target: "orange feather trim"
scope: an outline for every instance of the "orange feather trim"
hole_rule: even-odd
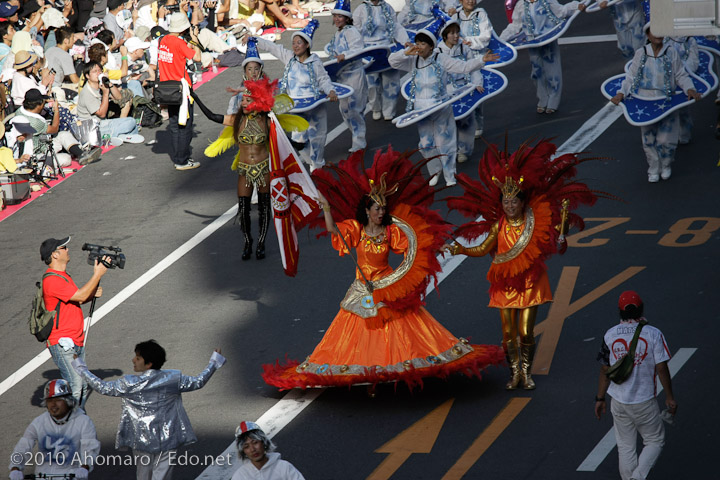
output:
[[[390,308],[381,308],[378,315],[385,321],[391,320],[393,310],[414,309],[420,307],[423,303],[424,294],[431,277],[437,274],[440,269],[435,253],[439,250],[448,237],[448,226],[442,222],[440,218],[435,219],[431,211],[426,211],[424,216],[414,211],[407,204],[399,204],[390,213],[399,218],[412,227],[417,240],[417,252],[412,266],[402,278],[391,285],[373,292],[373,300],[377,303],[383,302]]]
[[[348,387],[359,384],[374,384],[403,381],[411,390],[416,386],[423,387],[423,379],[428,377],[445,378],[454,373],[459,373],[469,377],[481,378],[481,371],[491,365],[502,365],[505,361],[504,352],[500,346],[492,345],[472,345],[473,351],[454,361],[440,365],[417,369],[410,368],[402,372],[389,372],[370,367],[366,369],[365,374],[357,375],[324,375],[301,373],[295,371],[300,362],[294,361],[287,361],[282,366],[277,360],[275,364],[266,364],[262,366],[263,370],[262,378],[265,382],[282,390],[297,388],[305,389],[309,388],[333,386],[340,387]]]
[[[524,277],[539,261],[543,261],[548,255],[554,252],[552,237],[553,224],[551,207],[545,195],[540,195],[537,199],[531,200],[529,204],[534,213],[535,223],[533,234],[528,244],[522,252],[514,259],[503,263],[491,264],[487,277],[492,285],[501,284],[506,284],[519,277]],[[525,278],[521,278],[523,286]]]

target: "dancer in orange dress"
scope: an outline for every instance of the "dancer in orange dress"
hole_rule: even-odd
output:
[[[535,350],[534,327],[538,306],[553,300],[544,260],[554,253],[564,253],[566,246],[565,235],[570,224],[583,228],[582,218],[570,212],[581,204],[593,204],[597,197],[609,195],[589,190],[587,186],[573,180],[576,165],[588,159],[581,159],[575,154],[568,154],[552,159],[556,146],[544,140],[533,147],[525,143],[515,153],[500,152],[495,145],[490,145],[479,165],[480,181],[472,180],[466,175],[459,176],[458,180],[465,190],[464,196],[447,198],[449,207],[475,218],[482,214],[484,221],[464,224],[456,231],[456,235],[472,239],[488,234],[479,246],[468,248],[458,243],[445,245],[444,249],[453,255],[460,254],[476,257],[490,254],[493,258],[487,277],[490,283],[490,307],[499,309],[502,323],[503,347],[512,375],[505,388],[512,391],[521,384],[526,391],[536,388],[531,375],[532,363]]]
[[[466,339],[456,337],[435,320],[422,305],[422,297],[430,280],[440,269],[435,255],[448,237],[450,228],[437,213],[428,209],[434,193],[420,173],[421,164],[416,166],[405,156],[390,150],[385,154],[377,153],[373,166],[367,172],[362,169],[363,152],[357,152],[337,166],[328,166],[312,174],[319,187],[332,201],[321,194],[319,199],[324,211],[322,222],[332,236],[332,246],[343,256],[356,252],[356,278],[341,303],[341,308],[322,340],[303,363],[291,362],[286,365],[265,365],[265,382],[283,389],[313,386],[335,386],[403,380],[411,387],[429,376],[444,377],[454,372],[479,376],[481,368],[502,362],[502,350],[497,346],[470,345]],[[388,262],[390,252],[405,255],[402,263],[394,270]],[[335,224],[332,212],[350,218]],[[330,172],[335,172],[340,180],[335,179]]]

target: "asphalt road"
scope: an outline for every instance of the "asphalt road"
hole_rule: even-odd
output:
[[[692,143],[678,149],[671,180],[649,185],[638,129],[618,118],[583,150],[606,159],[583,165],[579,176],[597,189],[615,194],[624,201],[602,201],[581,211],[587,222],[586,237],[575,237],[567,253],[547,262],[556,304],[541,308],[536,329],[543,360],[536,362],[537,391],[505,392],[506,369],[490,368],[481,381],[458,378],[426,381],[423,389],[410,392],[403,386],[383,385],[372,399],[363,387],[326,390],[274,436],[280,452],[310,479],[452,479],[456,478],[617,479],[616,449],[601,457],[592,471],[577,471],[612,426],[610,415],[597,422],[592,413],[599,366],[595,359],[603,332],[616,321],[616,297],[625,289],[637,289],[645,301],[647,319],[664,332],[672,352],[685,359],[672,380],[679,409],[676,424],[667,429],[666,448],[653,472],[652,478],[711,478],[718,417],[712,399],[718,394],[715,345],[719,332],[713,292],[719,289],[718,141],[713,136],[716,113],[711,97],[690,108],[695,120]],[[153,337],[168,349],[167,367],[199,374],[215,347],[221,347],[229,361],[203,389],[182,397],[200,441],[183,451],[203,462],[227,449],[239,421],[259,418],[285,396],[260,380],[261,364],[286,357],[303,359],[321,338],[353,276],[353,264],[335,254],[327,240],[305,230],[299,233],[301,256],[297,278],[283,276],[274,234],[268,239],[266,260],[242,262],[240,228],[221,216],[235,204],[236,177],[229,169],[233,151],[217,159],[202,158],[202,149],[221,129],[198,115],[193,146],[200,170],[175,172],[167,154],[168,135],[161,129],[142,132],[157,144],[118,147],[0,224],[0,353],[0,381],[9,378],[43,350],[27,331],[26,320],[34,284],[45,270],[37,251],[44,238],[72,235],[70,272],[80,285],[92,274],[79,247],[85,242],[120,245],[127,257],[126,269],[110,271],[101,282],[104,290],[88,340],[87,365],[104,379],[131,372],[134,344]],[[511,82],[507,90],[485,104],[485,141],[502,143],[506,134],[512,149],[529,138],[555,137],[559,146],[608,103],[598,90],[603,80],[622,71],[624,61],[613,41],[590,41],[562,46],[565,83],[560,111],[552,116],[537,114],[526,52],[503,70]],[[447,277],[427,300],[427,309],[452,332],[478,343],[500,343],[498,313],[486,307],[488,259],[466,259]],[[0,463],[8,461],[10,452],[30,420],[42,412],[39,401],[44,381],[60,376],[52,361],[46,361],[0,395],[1,426]],[[106,456],[119,453],[113,447],[121,400],[93,394],[87,404]],[[368,118],[369,151],[391,144],[397,149],[413,148],[418,140],[414,128],[399,130]],[[214,111],[223,112],[230,95],[223,90],[238,83],[241,69],[229,69],[197,92]],[[608,14],[582,14],[565,36],[569,38],[614,34]],[[91,476],[100,479],[133,479],[134,467],[102,465]],[[325,148],[327,160],[344,157],[351,140],[346,130]],[[334,32],[325,16],[313,48],[319,50]],[[176,479],[197,478],[205,465],[178,466]],[[486,6],[499,32],[505,23],[501,4]],[[478,140],[474,157],[458,169],[472,175],[484,146]],[[218,228],[179,253],[178,249],[215,221]],[[329,107],[329,130],[341,123],[338,111]],[[277,60],[265,64],[271,77],[281,74]],[[118,294],[131,284],[138,289],[121,301]],[[435,206],[446,215],[445,203],[438,201]],[[137,284],[148,271],[156,276]],[[290,32],[283,34],[282,43],[289,44]],[[445,189],[439,198],[458,192]],[[455,213],[448,220],[465,221]]]

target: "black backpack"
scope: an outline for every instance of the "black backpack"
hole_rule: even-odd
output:
[[[161,125],[163,121],[160,109],[158,105],[144,97],[136,96],[133,99],[133,117],[140,120],[140,126],[150,128],[155,128]]]
[[[35,297],[32,302],[32,309],[28,321],[31,334],[35,335],[39,342],[45,342],[49,337],[53,328],[53,319],[55,320],[54,327],[58,329],[59,323],[59,313],[61,302],[59,299],[54,310],[47,310],[44,302],[42,286],[42,281],[35,284],[37,288]],[[42,280],[49,276],[57,276],[68,282],[64,276],[51,272],[43,275]]]

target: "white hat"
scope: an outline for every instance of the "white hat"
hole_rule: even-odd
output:
[[[66,25],[67,20],[58,9],[50,8],[44,12],[41,16],[44,25],[49,28],[60,28]]]
[[[151,44],[149,42],[145,42],[141,41],[138,37],[131,37],[126,40],[124,44],[129,52],[133,52],[139,49],[143,49],[144,50],[149,48]]]
[[[179,33],[183,32],[191,27],[191,25],[186,14],[181,12],[174,12],[170,17],[169,25],[168,30],[171,33]]]

